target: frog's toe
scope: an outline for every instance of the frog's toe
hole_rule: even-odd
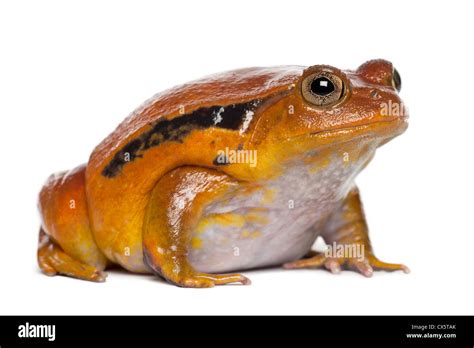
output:
[[[212,277],[216,285],[219,285],[233,283],[240,283],[243,285],[250,285],[251,283],[250,279],[240,274],[230,274],[226,275],[212,275]]]
[[[94,270],[89,279],[88,280],[96,282],[105,282],[108,275],[107,273],[99,270]]]
[[[332,273],[334,274],[338,274],[341,273],[342,262],[337,259],[328,258],[325,262],[324,265],[324,267]]]
[[[358,272],[366,277],[372,277],[374,271],[372,267],[366,259],[362,259],[364,260],[350,260],[348,263],[348,267],[354,271]]]
[[[402,264],[387,263],[380,260],[375,256],[373,255],[369,255],[368,257],[368,261],[371,266],[376,270],[392,271],[396,271],[400,270],[404,272],[405,273],[410,273],[410,270],[406,265]]]
[[[288,269],[297,269],[308,268],[315,269],[319,268],[326,269],[334,274],[339,274],[341,271],[344,264],[344,260],[339,258],[333,258],[327,257],[323,254],[316,254],[315,256],[308,258],[286,263],[283,266],[283,268]]]
[[[240,274],[216,274],[198,273],[195,275],[189,276],[182,279],[174,283],[179,286],[183,287],[196,288],[206,288],[213,287],[216,285],[221,285],[235,283],[240,283],[244,285],[248,285],[251,284],[250,279]]]
[[[283,264],[283,268],[288,269],[314,268],[319,268],[323,266],[327,260],[326,256],[323,254],[317,254],[317,255],[307,258],[290,262]]]
[[[181,287],[190,288],[207,288],[214,287],[215,283],[211,280],[197,276],[195,277],[189,277],[180,281],[174,283],[177,285]]]

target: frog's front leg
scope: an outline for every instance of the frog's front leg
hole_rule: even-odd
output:
[[[405,265],[388,263],[381,261],[374,255],[368,234],[368,230],[360,198],[358,189],[354,188],[350,192],[342,205],[331,217],[324,229],[322,236],[331,249],[332,253],[320,253],[310,252],[307,258],[284,264],[284,268],[290,269],[305,268],[317,268],[324,267],[334,273],[339,273],[343,267],[357,271],[368,277],[372,275],[374,269],[379,270],[392,271],[401,270],[408,274],[409,270]]]
[[[195,167],[181,167],[164,176],[157,184],[152,193],[145,217],[143,237],[144,260],[149,267],[168,281],[182,287],[207,287],[236,282],[244,284],[250,284],[250,280],[242,275],[238,274],[212,274],[197,272],[188,261],[188,247],[191,243],[191,231],[197,224],[202,214],[204,207],[213,200],[238,184],[228,176],[210,169]]]

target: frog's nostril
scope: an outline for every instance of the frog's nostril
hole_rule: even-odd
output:
[[[398,71],[394,68],[393,67],[392,78],[392,84],[395,89],[399,92],[400,92],[401,88],[401,77]]]
[[[374,99],[374,100],[378,100],[378,99],[382,98],[382,97],[378,91],[374,89],[370,91],[370,97]]]

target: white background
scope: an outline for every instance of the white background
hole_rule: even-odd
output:
[[[474,31],[473,11],[469,2],[403,1],[206,1],[1,1],[0,6],[0,216],[0,314],[431,314],[474,314],[473,263],[474,228],[473,222],[473,68],[472,35]],[[143,101],[160,90],[212,73],[241,67],[292,64],[309,65],[324,64],[353,69],[372,57],[392,60],[403,78],[402,97],[411,110],[410,127],[406,133],[381,149],[372,163],[358,178],[377,255],[385,261],[406,263],[413,273],[377,273],[370,280],[349,271],[336,276],[324,271],[309,270],[285,271],[280,269],[245,272],[254,282],[251,286],[223,286],[210,289],[184,289],[172,286],[154,277],[111,271],[106,283],[98,284],[62,277],[49,278],[41,274],[36,265],[36,250],[39,221],[36,205],[37,194],[49,174],[87,161],[90,152],[123,118]]]

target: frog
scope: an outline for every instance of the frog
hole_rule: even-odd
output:
[[[401,77],[390,61],[375,59],[364,63],[354,70],[343,70],[327,65],[242,68],[212,75],[177,86],[154,95],[135,110],[93,150],[86,164],[50,176],[40,191],[38,203],[41,219],[37,257],[39,267],[46,276],[61,275],[97,282],[106,281],[107,270],[117,267],[139,274],[153,274],[179,287],[204,288],[231,283],[250,284],[250,279],[238,272],[273,267],[288,269],[321,269],[336,274],[349,269],[370,278],[376,270],[410,272],[406,265],[381,261],[374,253],[368,234],[368,227],[355,178],[370,162],[378,148],[404,132],[408,125],[408,112],[390,112],[387,106],[403,106],[400,96]],[[329,247],[343,247],[336,252],[316,251],[312,248],[319,236]],[[353,247],[360,251],[357,257],[346,251]]]

